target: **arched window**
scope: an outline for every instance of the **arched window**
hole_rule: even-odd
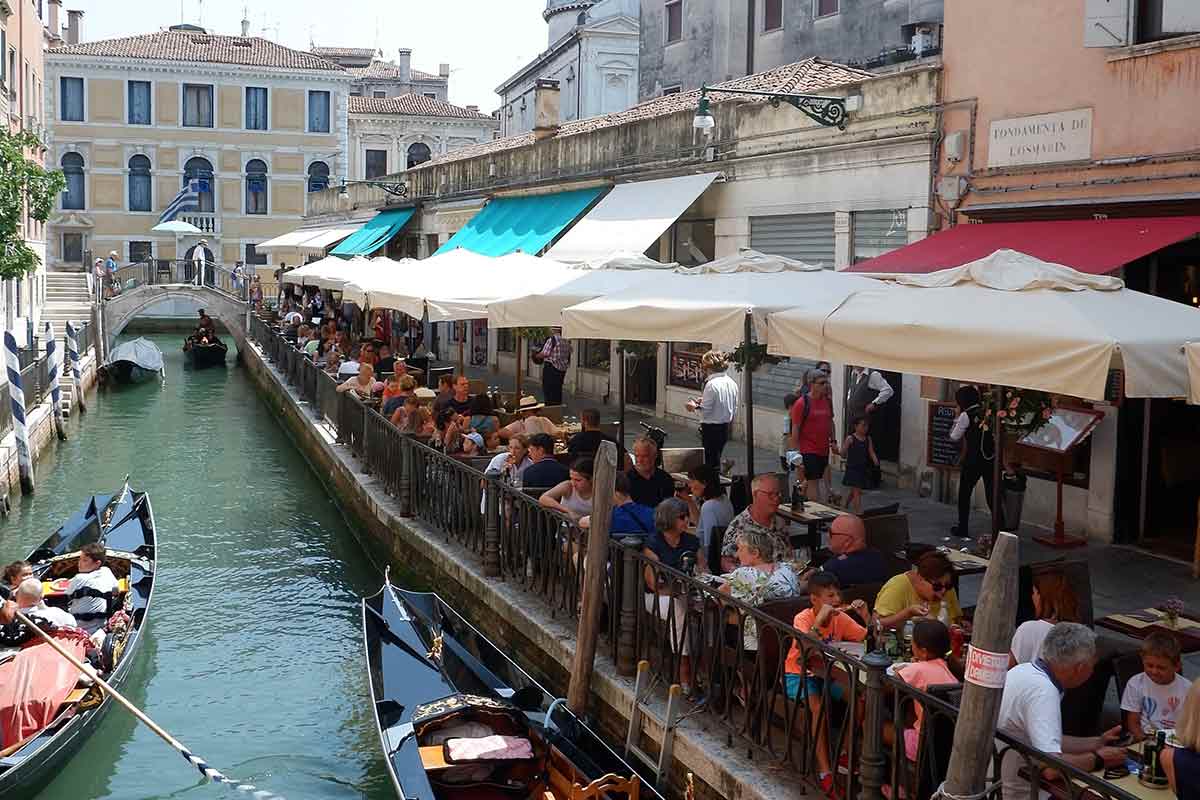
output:
[[[134,212],[147,212],[152,211],[151,168],[151,162],[147,156],[140,154],[133,156],[128,163],[129,171],[128,185],[129,199],[129,211]]]
[[[83,210],[85,206],[85,190],[84,159],[79,153],[69,152],[62,157],[60,165],[66,179],[66,187],[62,195],[62,208],[66,210]]]
[[[185,164],[184,170],[183,185],[187,186],[192,182],[198,183],[199,201],[199,212],[210,213],[214,211],[214,188],[213,169],[211,163],[204,157],[196,156],[188,160]]]
[[[420,142],[411,145],[407,151],[407,167],[411,168],[430,160],[432,156],[429,146]]]
[[[319,161],[315,161],[308,167],[308,191],[313,192],[320,191],[328,188],[330,171],[328,166],[325,162]]]
[[[267,166],[261,159],[252,159],[246,163],[246,214],[268,214],[267,175]]]

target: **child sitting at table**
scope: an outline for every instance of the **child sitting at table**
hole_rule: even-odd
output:
[[[894,671],[897,677],[920,691],[925,691],[932,685],[960,683],[946,663],[946,655],[951,649],[950,633],[946,625],[938,620],[924,618],[916,621],[913,628],[912,647],[913,663],[897,665]],[[914,719],[911,728],[906,723],[903,733],[906,755],[911,762],[916,760],[924,710],[918,701],[914,709]],[[890,746],[894,740],[894,727],[887,723],[884,730],[884,742]]]
[[[1181,709],[1190,687],[1190,682],[1178,673],[1182,666],[1180,644],[1175,636],[1167,632],[1156,631],[1147,636],[1140,649],[1143,671],[1128,681],[1121,699],[1121,708],[1124,713],[1125,728],[1135,740],[1154,735],[1157,730],[1174,729]]]
[[[846,609],[841,607],[840,582],[831,573],[817,572],[809,581],[811,607],[802,611],[795,616],[793,624],[800,631],[815,636],[825,642],[864,642],[868,629],[845,612],[852,611],[865,622],[870,624],[870,614],[864,601],[856,600]],[[820,713],[826,678],[812,674],[813,670],[802,664],[799,642],[793,642],[787,657],[785,678],[788,697],[794,700],[802,698],[807,702],[816,739],[816,757],[818,764],[818,779],[823,791],[830,795],[834,788],[828,751],[826,727],[827,714]],[[836,681],[829,686],[829,696],[835,700],[842,700],[845,695],[844,687]],[[809,661],[819,663],[824,659],[814,650],[810,652]],[[828,674],[828,668],[821,665],[821,669]]]

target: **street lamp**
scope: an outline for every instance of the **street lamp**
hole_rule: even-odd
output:
[[[782,93],[736,89],[719,89],[702,86],[697,112],[692,126],[708,137],[715,125],[708,96],[710,92],[736,95],[766,97],[774,108],[785,102],[793,106],[823,126],[837,127],[843,131],[846,125],[847,105],[848,98],[829,96]],[[858,98],[854,98],[854,111],[859,106]]]
[[[381,189],[390,196],[402,198],[407,198],[409,191],[408,184],[401,181],[387,181],[363,180],[347,181],[344,177],[338,189],[340,195],[346,195],[350,185],[365,185]]]

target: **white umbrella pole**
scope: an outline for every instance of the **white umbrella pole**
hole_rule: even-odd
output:
[[[753,416],[753,379],[750,356],[752,337],[752,314],[748,312],[745,317],[744,328],[744,351],[746,355],[746,362],[743,369],[746,377],[746,401],[745,405],[746,415],[745,427],[747,458],[746,474],[747,478],[747,493],[750,489],[749,482],[754,478],[754,439]],[[720,464],[716,464],[717,470],[720,471]]]

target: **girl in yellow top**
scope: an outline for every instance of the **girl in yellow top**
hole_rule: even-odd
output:
[[[953,567],[947,556],[941,552],[933,551],[922,556],[910,571],[894,576],[882,587],[875,601],[875,614],[884,627],[901,629],[908,620],[923,617],[939,619],[948,625],[961,625],[962,613],[956,593],[952,587]]]

